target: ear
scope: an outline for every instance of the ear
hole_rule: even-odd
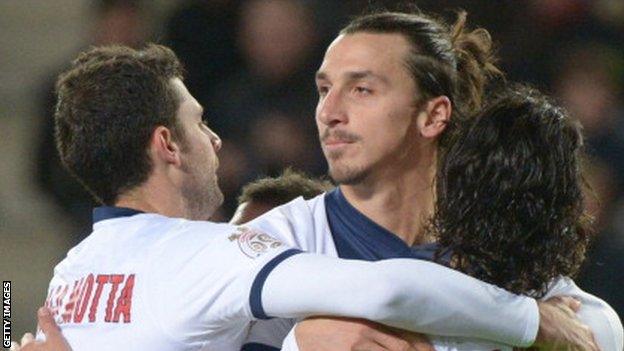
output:
[[[421,108],[418,122],[418,126],[420,133],[423,137],[432,139],[438,137],[446,128],[451,116],[452,110],[452,105],[449,98],[446,96],[438,96],[427,101],[423,110]]]
[[[150,150],[155,163],[163,163],[177,166],[181,165],[180,145],[173,140],[173,136],[171,131],[168,127],[160,126],[153,131],[150,142]]]

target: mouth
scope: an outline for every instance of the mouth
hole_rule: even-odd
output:
[[[328,151],[340,149],[345,147],[357,141],[358,137],[350,133],[340,130],[336,130],[332,132],[326,130],[321,137],[322,147]]]
[[[335,146],[339,146],[349,144],[350,144],[354,141],[335,139],[330,139],[323,141],[323,143],[326,146],[332,147]]]
[[[323,148],[326,154],[334,154],[336,155],[342,153],[349,145],[353,143],[353,141],[341,140],[331,140],[331,139],[323,142]]]

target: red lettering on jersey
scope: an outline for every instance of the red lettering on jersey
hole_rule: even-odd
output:
[[[54,297],[57,297],[60,293],[63,286],[61,285],[59,285],[54,293]],[[55,300],[51,301],[54,302],[54,301]]]
[[[82,284],[83,277],[80,281],[76,280],[73,288],[71,294],[70,292],[69,301],[65,305],[64,312],[62,315],[62,319],[63,323],[67,323],[71,321],[71,317],[77,300],[79,295],[80,287]]]
[[[49,306],[51,312],[53,316],[56,316],[58,312],[58,307],[57,303],[58,303],[57,297],[58,297],[61,291],[62,287],[63,286],[59,285],[54,292],[51,292]]]
[[[44,303],[44,306],[50,310],[51,312],[52,310],[52,309],[53,289],[49,289],[48,292],[48,294]]]
[[[68,284],[55,286],[49,290],[45,304],[52,312],[58,323],[82,323],[88,308],[88,319],[90,323],[96,322],[100,298],[108,283],[111,288],[106,302],[104,322],[111,323],[119,323],[123,315],[123,323],[131,323],[132,294],[135,281],[135,274],[128,275],[126,280],[126,274],[90,274],[74,281],[73,288]]]
[[[112,285],[107,302],[106,312],[105,317],[105,322],[111,322],[113,306],[115,298],[118,288],[119,284],[124,281],[124,275],[117,274],[115,275],[110,275],[110,281]]]
[[[93,274],[89,274],[86,279],[86,280],[82,286],[80,296],[77,303],[76,307],[74,310],[73,323],[81,323],[85,313],[91,296],[94,280]]]
[[[56,304],[54,310],[54,315],[57,316],[60,314],[60,309],[61,309],[63,305],[63,301],[68,292],[69,288],[69,284],[68,286],[67,284],[62,286],[62,290],[60,294],[56,296]]]
[[[49,289],[48,294],[45,301],[44,306],[49,309],[51,309],[51,303],[53,291],[53,289]]]
[[[113,322],[118,323],[121,313],[124,317],[123,319],[124,323],[131,323],[131,312],[132,296],[135,277],[135,274],[130,274],[127,279],[124,287],[119,297],[115,308]]]
[[[110,275],[105,275],[99,274],[96,279],[97,287],[91,304],[89,316],[89,322],[95,322],[96,318],[96,315],[100,297],[103,289],[104,284],[108,282],[110,278]]]

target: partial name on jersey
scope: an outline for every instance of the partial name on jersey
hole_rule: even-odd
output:
[[[92,323],[96,322],[117,323],[131,323],[132,297],[135,281],[135,274],[96,274],[92,273],[74,282],[72,287],[70,284],[60,285],[50,289],[45,305],[49,308],[58,324],[73,323]],[[98,309],[104,291],[106,302],[104,311]]]

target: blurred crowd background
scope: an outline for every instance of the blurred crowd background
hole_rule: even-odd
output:
[[[56,75],[80,52],[91,45],[117,43],[138,47],[149,41],[170,45],[186,66],[188,88],[205,107],[208,123],[222,138],[220,181],[226,200],[216,219],[225,220],[231,215],[240,186],[262,175],[275,175],[288,165],[315,175],[323,175],[327,169],[317,141],[314,119],[316,96],[313,77],[326,47],[350,17],[368,9],[384,7],[396,8],[396,1],[330,0],[147,0],[6,0],[0,1],[0,143],[0,277],[13,282],[13,337],[34,328],[34,312],[43,301],[54,264],[90,231],[92,203],[87,193],[60,167],[53,140],[53,86]],[[420,8],[453,20],[455,10],[462,8],[469,12],[469,24],[487,27],[499,48],[500,64],[511,80],[527,81],[552,94],[583,122],[590,156],[585,168],[587,179],[594,189],[589,205],[596,217],[597,235],[577,284],[607,301],[624,317],[624,74],[624,0],[463,0],[415,0]]]

